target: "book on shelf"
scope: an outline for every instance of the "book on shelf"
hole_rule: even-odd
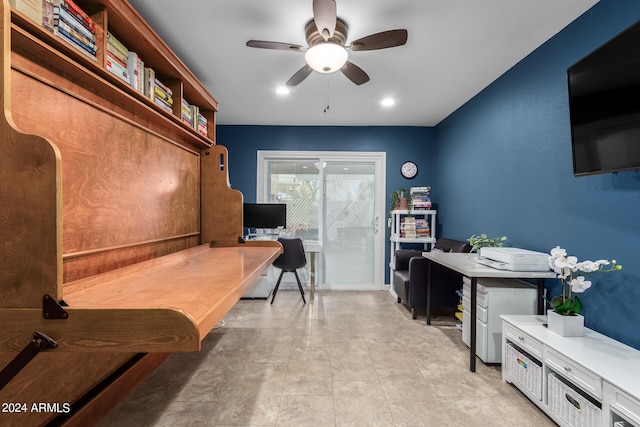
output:
[[[142,93],[144,92],[144,63],[136,52],[130,51],[127,60],[127,68],[129,76],[129,83],[137,92]]]
[[[144,95],[148,97],[152,101],[154,101],[155,95],[155,72],[152,68],[144,67]]]
[[[35,22],[39,25],[42,25],[43,21],[43,4],[42,0],[9,0],[10,5],[16,10],[20,12],[26,16],[26,17]]]
[[[67,35],[73,38],[81,43],[93,52],[97,52],[97,47],[95,41],[95,37],[91,38],[87,37],[82,33],[79,32],[76,28],[71,26],[64,21],[60,19],[57,23],[58,30],[63,31]],[[56,23],[54,19],[54,29]]]
[[[158,97],[155,97],[154,99],[154,103],[160,107],[165,111],[171,114],[173,113],[171,106],[168,105],[165,101]]]
[[[204,136],[208,136],[208,122],[206,118],[200,113],[198,111],[197,118],[197,132]]]
[[[124,58],[128,58],[129,51],[127,47],[115,37],[112,33],[108,31],[107,34],[107,43],[124,55]]]
[[[56,31],[55,30],[54,15],[54,0],[42,0],[42,26],[46,29],[52,32]]]
[[[190,109],[192,118],[193,118],[191,127],[195,130],[197,130],[198,126],[198,115],[200,114],[199,109],[199,107],[195,105],[190,105]]]
[[[106,50],[119,59],[123,62],[127,62],[128,60],[128,54],[126,55],[109,43],[107,43],[106,46]]]
[[[80,22],[63,7],[59,6],[54,6],[54,24],[58,24],[63,21],[67,26],[71,28],[94,43],[95,43],[96,39],[95,33],[88,29],[84,24]]]
[[[415,225],[416,235],[418,237],[430,237],[430,231],[429,220],[425,218],[416,218],[415,222],[416,226]]]
[[[56,27],[54,34],[59,38],[63,40],[69,44],[73,46],[79,51],[86,55],[88,57],[97,62],[96,51],[89,48],[83,44],[83,43],[71,36],[66,34],[66,32]]]
[[[411,210],[429,210],[432,208],[432,204],[430,196],[430,187],[426,186],[420,187],[410,187],[411,203]]]
[[[156,78],[156,85],[154,86],[155,96],[156,98],[160,98],[161,99],[171,106],[173,105],[173,99],[171,95],[164,91],[160,85],[158,85],[158,81]]]
[[[184,99],[182,99],[181,104],[181,118],[183,123],[193,128],[194,121],[193,110],[191,105]]]
[[[159,80],[158,80],[156,76],[155,83],[156,87],[158,87],[168,95],[171,97],[173,94],[172,90],[169,87]]]
[[[83,18],[78,16],[84,13],[77,5],[66,0],[42,0],[42,6],[43,14],[41,18],[41,24],[50,29],[51,24],[54,34],[86,55],[95,61],[98,49],[96,44],[95,25],[93,27],[85,22]],[[53,10],[53,14],[51,16],[51,6]]]
[[[416,238],[417,235],[416,230],[416,217],[402,217],[400,221],[400,238]]]
[[[159,96],[157,96],[157,92],[155,97],[154,98],[154,102],[155,100],[157,105],[160,102],[165,105],[171,109],[172,109],[173,104],[170,103],[165,99]]]
[[[88,29],[94,34],[96,25],[92,18],[81,8],[72,0],[54,0],[54,2],[64,8],[74,17]]]
[[[110,72],[118,77],[124,81],[128,83],[130,82],[128,71],[126,65],[121,62],[118,58],[116,58],[108,52],[107,52],[105,56],[105,68]]]

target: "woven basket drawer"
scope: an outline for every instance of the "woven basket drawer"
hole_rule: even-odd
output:
[[[525,389],[538,400],[542,400],[542,370],[541,363],[510,343],[507,343],[505,347],[505,355],[506,361],[503,362],[503,367],[506,371],[520,387]]]
[[[548,378],[549,404],[549,408],[551,412],[560,418],[570,426],[583,427],[596,427],[602,425],[602,410],[575,389],[569,384],[565,383],[558,375],[551,373]]]

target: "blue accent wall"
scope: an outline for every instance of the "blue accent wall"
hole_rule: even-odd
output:
[[[386,152],[386,185],[387,194],[400,188],[415,186],[431,185],[434,179],[432,162],[434,150],[434,129],[427,127],[342,127],[320,126],[260,126],[218,125],[217,130],[217,143],[227,147],[231,187],[241,191],[246,202],[256,202],[257,164],[257,150],[320,151],[355,151]],[[413,160],[418,166],[418,175],[412,180],[404,179],[400,173],[400,165],[407,160]],[[386,242],[389,237],[389,230],[386,226],[387,221],[384,217],[379,225],[386,231]],[[385,283],[389,283],[388,268],[385,268]],[[384,209],[388,212],[390,201],[387,196]],[[385,265],[389,264],[389,252],[386,248]]]
[[[443,219],[443,234],[461,240],[472,234],[508,235],[510,245],[546,252],[558,244],[579,259],[615,259],[624,266],[621,272],[590,275],[593,286],[582,297],[586,326],[640,349],[640,335],[636,326],[640,323],[640,218],[640,171],[574,178],[572,171],[571,144],[566,73],[567,68],[640,19],[640,3],[636,0],[601,0],[597,5],[506,73],[478,95],[436,127],[436,139],[434,197],[439,203],[439,214]],[[552,296],[559,292],[557,280],[548,281]]]

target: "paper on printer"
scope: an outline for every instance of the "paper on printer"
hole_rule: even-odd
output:
[[[515,271],[549,271],[548,254],[524,249],[508,247],[484,247],[479,250],[479,255],[476,259],[477,262],[497,269]]]

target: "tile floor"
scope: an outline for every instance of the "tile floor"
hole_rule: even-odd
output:
[[[478,360],[476,373],[468,372],[468,348],[461,342],[461,335],[450,318],[437,319],[428,327],[422,315],[412,321],[409,311],[385,291],[349,291],[317,292],[315,302],[303,305],[297,290],[280,290],[273,306],[264,300],[241,300],[225,317],[223,326],[212,331],[204,341],[201,353],[174,353],[166,361],[103,420],[99,427],[122,426],[383,426],[528,426],[535,427],[556,425],[512,386],[501,381],[500,367],[488,367]]]

